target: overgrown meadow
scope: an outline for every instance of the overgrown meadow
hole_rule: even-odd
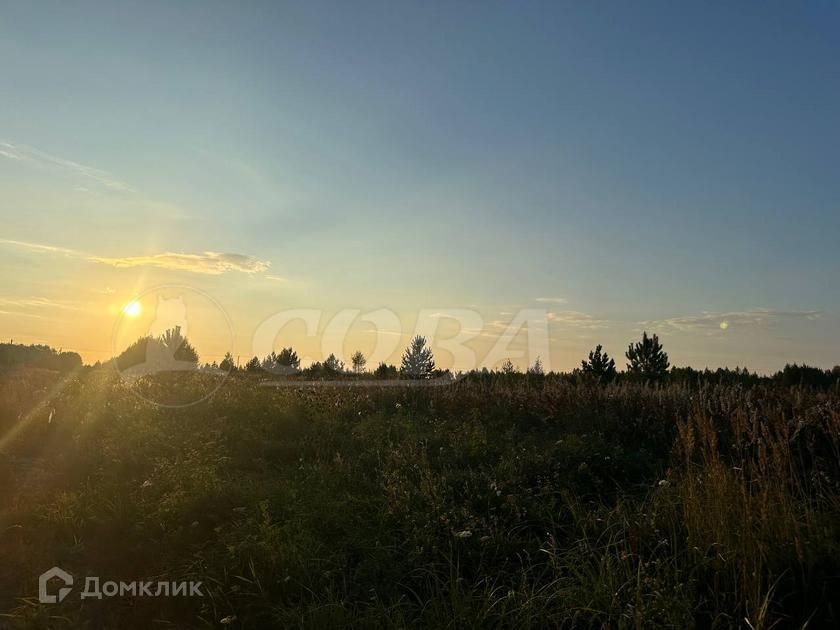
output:
[[[53,628],[604,628],[835,628],[840,613],[840,389],[781,385],[669,385],[577,383],[549,375],[496,375],[472,377],[445,387],[265,387],[259,377],[235,375],[208,401],[174,410],[148,404],[137,392],[189,400],[207,374],[170,374],[128,385],[105,367],[62,376],[43,370],[17,370],[2,376],[0,389],[0,627]],[[84,575],[104,580],[199,580],[206,596],[79,598]],[[38,604],[38,575],[57,564],[77,577],[76,589],[62,604]]]

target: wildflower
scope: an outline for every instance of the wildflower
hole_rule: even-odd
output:
[[[397,409],[398,410],[402,408],[402,404],[399,402],[398,401],[395,405],[395,409]]]
[[[469,529],[465,529],[455,534],[455,537],[461,539],[466,539],[471,537],[472,533]]]

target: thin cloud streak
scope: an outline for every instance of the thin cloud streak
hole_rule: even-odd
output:
[[[557,312],[549,312],[546,317],[548,321],[572,327],[587,329],[591,330],[608,328],[610,322],[607,320],[599,319],[589,314],[577,311],[559,311]]]
[[[7,316],[21,317],[25,317],[37,319],[44,319],[43,316],[37,314],[17,311],[0,310],[0,316],[9,315]]]
[[[213,275],[218,275],[232,271],[253,274],[267,271],[272,263],[245,254],[210,252],[196,254],[167,252],[142,256],[116,257],[103,257],[71,249],[30,242],[6,239],[0,239],[0,243],[23,248],[36,253],[50,253],[70,256],[84,260],[117,268],[146,267],[154,267]],[[271,279],[279,279],[278,275]]]
[[[0,304],[28,308],[49,308],[79,311],[84,310],[73,303],[63,302],[59,302],[41,297],[34,298],[0,298]]]
[[[131,186],[121,181],[105,171],[70,160],[55,156],[31,147],[12,144],[8,142],[0,142],[0,157],[17,161],[29,163],[39,167],[53,167],[79,175],[87,179],[95,181],[106,188],[121,192],[136,192]]]
[[[93,257],[89,260],[119,268],[142,267],[155,267],[214,275],[218,275],[230,271],[236,271],[250,274],[266,271],[270,266],[270,262],[260,260],[247,255],[231,253],[205,252],[201,254],[185,254],[168,252],[147,256],[125,257],[118,258]]]
[[[63,254],[66,255],[78,257],[86,257],[84,253],[77,250],[30,242],[8,239],[0,239],[0,244],[10,245],[27,249],[34,252]]]
[[[721,312],[703,312],[697,315],[680,316],[661,320],[650,320],[638,322],[642,326],[649,327],[667,332],[696,332],[720,330],[727,330],[733,327],[756,326],[764,326],[784,320],[793,321],[799,320],[812,321],[819,319],[823,314],[819,311],[787,311],[762,308],[743,311]]]

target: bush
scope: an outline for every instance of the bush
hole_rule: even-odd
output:
[[[65,377],[41,373],[0,378],[0,412],[16,429],[4,428],[0,464],[0,607],[7,622],[29,627],[63,617],[71,627],[147,628],[152,619],[179,627],[204,627],[236,615],[235,627],[732,627],[836,627],[840,543],[840,391],[763,381],[754,385],[613,383],[600,386],[555,375],[475,374],[446,387],[342,386],[264,388],[249,379],[230,379],[209,403],[167,410],[145,404],[130,389],[156,387],[155,400],[192,389],[202,373],[174,373],[128,385],[109,370],[92,370]],[[25,603],[37,595],[36,575],[56,563],[75,574],[114,579],[195,579],[204,582],[208,598],[114,598],[88,603],[72,597],[57,606],[34,607]]]

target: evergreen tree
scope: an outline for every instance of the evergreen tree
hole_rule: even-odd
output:
[[[181,328],[177,326],[168,330],[158,337],[148,336],[141,337],[122,352],[115,360],[119,370],[133,370],[147,373],[191,369],[198,369],[199,358],[195,349],[181,332]]]
[[[529,375],[541,376],[545,374],[545,371],[540,357],[538,356],[535,360],[534,364],[529,367],[527,371]]]
[[[669,366],[668,354],[664,352],[656,334],[649,337],[645,331],[641,341],[629,345],[626,355],[628,362],[627,366],[630,373],[651,380],[658,380],[663,378],[667,375]]]
[[[282,368],[282,372],[293,372],[299,370],[300,366],[300,360],[296,352],[290,347],[284,348],[279,353],[275,355],[274,360],[275,366]]]
[[[230,372],[235,370],[236,368],[235,360],[231,353],[227,352],[222,360],[219,365],[220,369],[226,372]]]
[[[431,377],[435,367],[432,350],[427,345],[426,338],[418,335],[411,342],[405,351],[402,358],[401,372],[405,377],[413,379],[427,379]]]
[[[387,379],[396,379],[398,376],[398,371],[395,365],[389,365],[382,361],[374,371],[374,376],[378,379],[386,380]]]
[[[514,374],[518,372],[517,368],[513,365],[510,359],[506,359],[501,366],[501,372],[504,374]]]
[[[615,366],[615,362],[606,352],[602,351],[602,345],[598,344],[594,350],[589,353],[588,360],[583,360],[581,364],[581,369],[584,374],[590,375],[603,382],[609,382],[615,379],[617,375],[617,371]]]
[[[344,363],[338,359],[335,355],[331,353],[325,360],[322,365],[324,372],[331,373],[339,373],[344,371]]]
[[[199,357],[195,349],[181,332],[181,326],[175,326],[174,328],[168,329],[160,336],[159,341],[171,357],[175,360],[198,364]]]

